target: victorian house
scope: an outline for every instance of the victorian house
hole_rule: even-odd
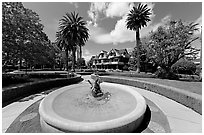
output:
[[[113,49],[108,52],[103,50],[97,55],[93,57],[93,66],[92,66],[93,68],[102,69],[121,69],[121,71],[126,64],[127,66],[127,64],[129,60],[130,56],[127,51],[126,49],[120,49],[122,50],[115,49]]]

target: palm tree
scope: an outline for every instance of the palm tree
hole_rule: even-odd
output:
[[[68,57],[68,51],[71,50],[72,52],[72,67],[73,71],[75,69],[76,57],[76,52],[77,46],[81,46],[81,44],[85,44],[89,37],[88,28],[85,27],[86,23],[83,19],[83,17],[81,17],[77,14],[79,13],[72,12],[74,13],[70,12],[72,13],[66,13],[66,14],[60,21],[59,26],[59,30],[57,33],[57,40],[61,42],[58,43],[63,44],[64,47],[66,52],[66,57]],[[68,60],[66,61],[67,69],[68,71]]]
[[[80,60],[82,57],[82,48],[85,44],[83,42],[79,44],[79,48],[80,56]]]
[[[56,43],[58,47],[59,47],[61,51],[64,50],[65,52],[66,58],[65,62],[66,60],[66,69],[68,72],[68,52],[71,51],[71,48],[66,40],[67,39],[65,39],[61,36],[60,32],[57,32],[56,35]]]
[[[79,44],[79,54],[80,52],[79,57],[80,61],[82,58],[82,48],[85,44],[83,42]],[[79,68],[81,69],[81,63]]]
[[[143,5],[141,3],[136,7],[138,8],[134,7],[132,8],[134,9],[131,9],[129,14],[126,16],[128,16],[126,20],[127,23],[126,24],[127,29],[133,30],[136,31],[136,39],[137,55],[137,68],[136,72],[140,73],[140,59],[139,54],[140,48],[139,50],[140,42],[140,38],[139,31],[141,28],[142,27],[147,26],[147,22],[151,21],[150,20],[150,17],[151,13],[149,7],[148,9],[147,4]]]

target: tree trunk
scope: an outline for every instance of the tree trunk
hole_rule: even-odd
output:
[[[20,57],[19,61],[19,65],[18,70],[21,70],[22,64],[22,58]]]
[[[80,44],[79,48],[80,46],[80,60],[82,57],[82,46]]]
[[[80,44],[79,48],[80,46],[80,61],[82,58],[82,46]],[[80,62],[79,68],[81,69],[81,64]]]
[[[27,73],[27,68],[28,62],[27,64],[27,59],[25,60],[26,68],[26,75]]]
[[[66,63],[66,69],[68,73],[68,49],[67,48],[65,49],[66,61],[65,59]]]
[[[137,54],[137,68],[136,72],[139,73],[140,73],[140,53],[139,55],[140,51],[140,41],[139,28],[137,28],[136,33],[136,40]]]
[[[73,52],[72,55],[72,70],[75,71],[75,67],[76,55],[76,48],[74,47],[72,51]]]

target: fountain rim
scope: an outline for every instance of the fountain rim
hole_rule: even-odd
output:
[[[129,113],[118,118],[109,120],[108,121],[90,122],[82,122],[66,119],[60,116],[53,110],[52,105],[53,102],[56,97],[57,96],[65,91],[66,91],[73,88],[81,87],[82,84],[77,84],[70,86],[63,87],[51,93],[41,101],[39,108],[39,113],[40,115],[46,123],[54,127],[58,127],[61,129],[71,131],[77,131],[86,132],[93,131],[91,132],[116,128],[119,127],[124,126],[142,117],[146,110],[146,102],[143,96],[141,95],[136,91],[130,87],[125,85],[110,83],[105,83],[105,82],[100,85],[103,87],[103,85],[115,87],[118,86],[119,89],[128,92],[134,96],[136,100],[136,107]],[[45,104],[45,100],[49,100],[50,105],[43,105]],[[88,86],[90,86],[87,84],[83,84]],[[49,116],[48,114],[47,112],[49,112]]]

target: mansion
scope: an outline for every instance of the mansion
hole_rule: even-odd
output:
[[[127,51],[126,49],[120,49],[122,50],[114,49],[113,49],[108,52],[103,50],[97,55],[96,56],[92,56],[93,61],[92,68],[101,69],[118,69],[122,70],[125,65],[127,65],[129,60],[130,56]]]

